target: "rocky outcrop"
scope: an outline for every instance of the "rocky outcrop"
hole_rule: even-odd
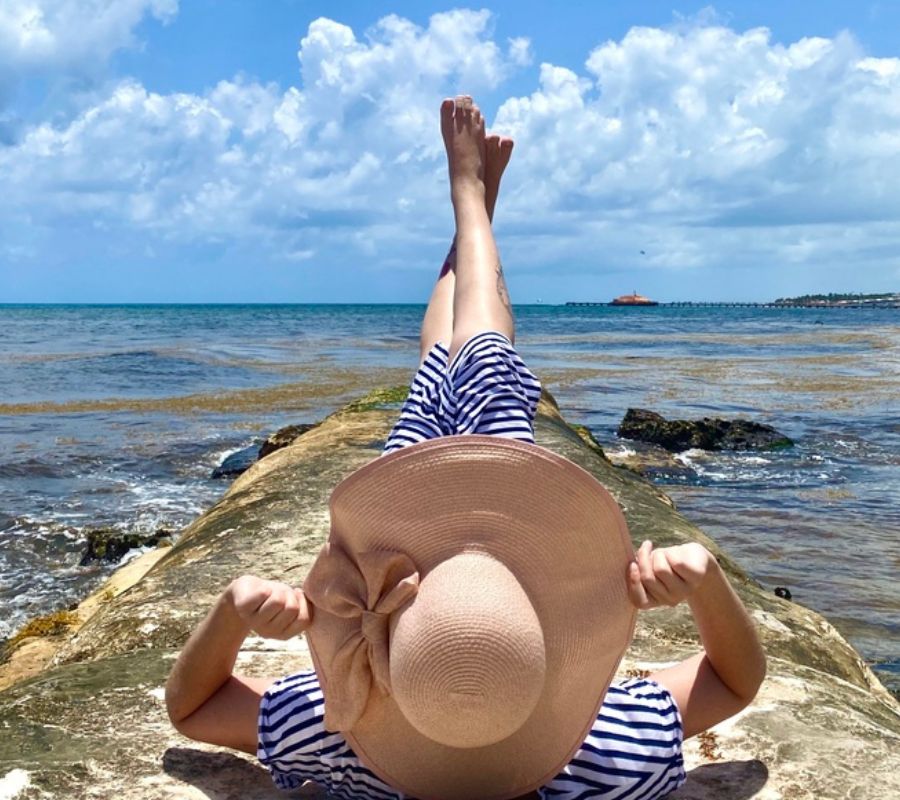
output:
[[[144,534],[129,532],[124,532],[114,528],[91,529],[87,533],[87,546],[78,565],[82,566],[101,561],[114,563],[119,561],[131,550],[137,548],[163,546],[171,544],[173,532],[167,529],[160,528],[153,534]]]
[[[629,442],[629,446],[606,454],[614,465],[626,468],[640,475],[654,480],[685,483],[698,481],[697,472],[670,452],[662,447],[641,442]]]
[[[619,437],[655,444],[674,452],[697,448],[707,450],[770,450],[793,446],[793,441],[770,426],[746,420],[727,420],[716,418],[704,418],[700,420],[667,420],[657,413],[642,409],[628,409],[617,431]]]
[[[258,458],[261,459],[278,450],[291,444],[299,437],[315,427],[315,424],[296,424],[283,427],[268,436],[259,448]]]
[[[243,473],[258,460],[260,451],[260,445],[256,443],[228,455],[222,461],[211,473],[211,478],[216,479],[228,477],[234,477]]]
[[[299,584],[328,531],[327,499],[334,485],[379,453],[398,411],[359,401],[332,416],[288,446],[259,461],[234,482],[220,501],[185,531],[179,541],[135,585],[100,605],[87,622],[58,649],[51,668],[0,693],[0,786],[12,787],[6,797],[27,798],[281,798],[264,771],[248,756],[198,744],[179,736],[166,721],[162,686],[178,650],[223,587],[243,571]],[[586,439],[563,420],[551,396],[544,394],[536,422],[537,441],[588,470],[609,488],[623,508],[636,544],[649,537],[661,545],[700,540],[716,554],[759,625],[770,659],[770,672],[756,701],[739,715],[685,745],[688,783],[672,797],[723,800],[742,798],[884,798],[900,792],[900,716],[897,705],[850,646],[822,616],[764,591],[704,535],[676,512],[662,491],[633,473],[610,465]],[[643,613],[622,671],[652,670],[697,652],[697,636],[687,609],[680,607]],[[284,644],[249,638],[239,658],[239,669],[250,675],[280,675],[310,664],[302,638]]]
[[[283,427],[271,434],[261,442],[257,442],[228,455],[212,472],[211,477],[215,479],[228,477],[233,478],[249,469],[255,462],[292,443],[300,436],[317,426],[315,424],[298,424]]]

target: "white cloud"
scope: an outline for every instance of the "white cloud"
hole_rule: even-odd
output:
[[[532,62],[531,43],[527,37],[515,37],[508,40],[508,51],[510,60],[517,65],[522,66],[526,66]]]
[[[613,264],[651,269],[692,270],[729,264],[806,264],[852,258],[873,268],[900,236],[900,58],[869,58],[849,35],[780,44],[763,28],[742,32],[700,21],[668,29],[638,28],[587,53],[583,70],[543,63],[533,92],[504,100],[496,116],[495,128],[518,139],[500,215],[505,252],[524,267]],[[300,42],[300,83],[286,89],[237,76],[202,94],[157,95],[128,79],[62,128],[46,122],[29,128],[15,146],[0,147],[0,235],[22,260],[44,233],[96,227],[142,253],[149,244],[239,243],[271,258],[303,263],[303,269],[342,265],[356,252],[386,265],[446,235],[449,215],[436,108],[442,96],[461,90],[499,92],[509,77],[533,58],[525,37],[494,43],[489,12],[456,11],[434,15],[425,29],[395,15],[384,18],[363,37],[336,21],[316,19]],[[107,51],[127,41],[136,19],[149,12],[165,18],[176,12],[175,3],[120,2],[118,16],[90,33]],[[59,21],[61,12],[34,26],[36,42]],[[19,24],[19,47],[47,53],[49,45],[26,44]],[[58,38],[57,52],[77,53]]]
[[[22,73],[37,70],[78,68],[84,63],[104,62],[115,50],[133,44],[132,30],[147,13],[162,21],[170,21],[178,11],[178,0],[1,0],[0,5],[0,70]]]
[[[95,101],[92,92],[104,83],[110,56],[120,49],[137,46],[133,29],[148,15],[164,23],[171,21],[177,13],[179,0],[0,0],[0,145],[13,143],[31,120],[17,113],[15,106],[17,91],[30,81],[42,80],[53,98],[53,109],[44,108],[37,112],[52,113],[68,119],[87,104]]]

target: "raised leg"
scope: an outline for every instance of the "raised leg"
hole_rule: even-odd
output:
[[[495,330],[514,340],[514,319],[499,257],[485,203],[484,169],[485,157],[484,123],[479,110],[470,97],[464,96],[453,101],[445,100],[441,108],[442,131],[448,155],[451,191],[457,230],[456,281],[453,304],[453,331],[449,352],[451,362],[460,348],[471,336],[486,330]]]
[[[435,285],[423,320],[420,337],[420,364],[436,342],[443,342],[449,347],[452,339],[453,327],[453,303],[456,281],[456,235],[453,240]],[[501,178],[511,156],[514,144],[512,139],[489,134],[485,139],[484,184],[484,201],[488,218],[492,221],[499,191]]]

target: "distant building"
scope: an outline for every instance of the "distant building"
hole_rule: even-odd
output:
[[[657,306],[658,302],[638,294],[634,290],[633,294],[620,296],[611,301],[609,305],[616,306]]]

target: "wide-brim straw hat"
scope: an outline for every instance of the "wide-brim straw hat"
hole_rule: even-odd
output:
[[[557,776],[583,743],[632,635],[636,611],[628,597],[626,575],[633,552],[624,517],[611,494],[586,470],[540,446],[490,435],[455,435],[411,445],[370,462],[342,481],[330,495],[331,535],[303,585],[314,615],[307,636],[325,699],[325,728],[341,731],[364,765],[389,785],[419,800],[505,800],[529,793]]]

